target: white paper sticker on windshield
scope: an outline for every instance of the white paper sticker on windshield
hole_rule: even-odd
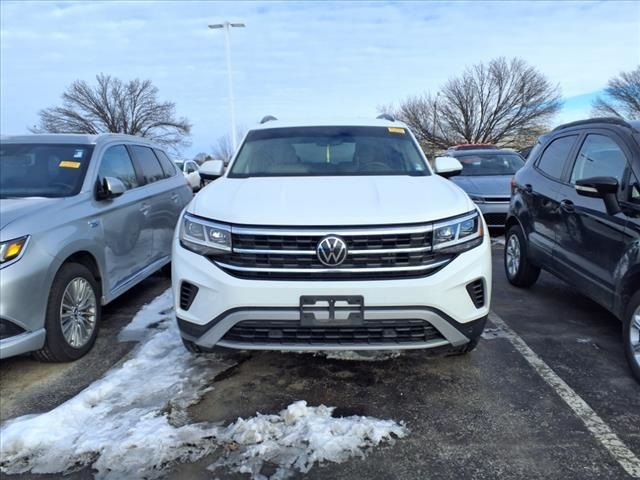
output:
[[[84,154],[84,150],[80,149],[76,149],[74,154],[73,158],[77,159],[81,159],[82,158]]]

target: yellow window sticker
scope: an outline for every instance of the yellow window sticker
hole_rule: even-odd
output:
[[[388,131],[391,133],[405,134],[405,130],[404,128],[394,127],[388,127]]]
[[[59,163],[59,167],[64,168],[72,168],[76,169],[80,168],[81,164],[81,162],[73,161],[68,161],[64,160],[66,161],[62,161]]]

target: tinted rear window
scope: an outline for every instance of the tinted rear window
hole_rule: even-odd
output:
[[[161,164],[164,173],[167,178],[175,175],[177,172],[175,165],[163,151],[154,148],[154,151]]]
[[[537,164],[537,167],[546,174],[552,178],[559,179],[562,177],[562,173],[577,137],[577,135],[573,135],[555,139],[547,146],[540,159]]]
[[[164,173],[158,159],[151,148],[135,145],[130,147],[134,153],[136,161],[140,169],[141,174],[144,179],[144,183],[152,183],[164,178]]]

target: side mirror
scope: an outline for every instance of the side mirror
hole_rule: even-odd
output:
[[[436,157],[434,163],[435,172],[442,177],[449,178],[460,174],[463,168],[462,164],[455,158],[447,156],[441,157]]]
[[[218,178],[223,175],[224,171],[224,162],[221,160],[211,160],[205,162],[200,166],[199,173],[201,178],[207,180],[214,180]]]
[[[621,211],[617,196],[619,184],[616,178],[612,177],[591,177],[576,181],[575,188],[576,192],[580,195],[593,198],[603,198],[605,206],[609,215],[615,215]]]
[[[122,181],[117,178],[113,177],[104,177],[101,183],[99,181],[96,195],[98,200],[105,200],[115,198],[123,194],[126,190],[126,188]]]

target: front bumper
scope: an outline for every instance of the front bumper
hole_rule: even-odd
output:
[[[506,219],[509,209],[509,202],[492,202],[488,203],[484,203],[476,204],[482,213],[486,223],[489,228],[504,228],[506,223]]]
[[[51,265],[55,262],[55,258],[40,250],[35,242],[31,242],[23,257],[15,263],[0,269],[0,318],[4,321],[14,324],[22,333],[0,340],[0,358],[5,358],[40,349],[44,346],[45,338],[44,325],[49,291],[52,281],[50,273]]]
[[[453,261],[432,275],[418,278],[389,280],[329,281],[270,281],[239,279],[225,273],[206,258],[181,247],[178,241],[174,241],[172,263],[172,277],[175,309],[182,336],[204,348],[211,348],[215,345],[246,349],[309,350],[368,350],[439,347],[448,345],[457,346],[465,344],[479,331],[467,328],[472,324],[480,325],[489,312],[491,292],[491,247],[487,232],[481,245],[457,256]],[[225,335],[235,326],[245,321],[288,321],[294,328],[300,321],[299,305],[301,296],[339,296],[358,295],[364,298],[364,322],[384,321],[420,320],[436,329],[441,337],[413,343],[407,341],[400,344],[394,342],[370,344],[328,341],[321,344],[234,342],[224,339]],[[468,284],[482,279],[485,295],[484,304],[477,309],[467,290]],[[197,293],[188,308],[182,309],[180,303],[180,291],[183,281],[197,287]]]

